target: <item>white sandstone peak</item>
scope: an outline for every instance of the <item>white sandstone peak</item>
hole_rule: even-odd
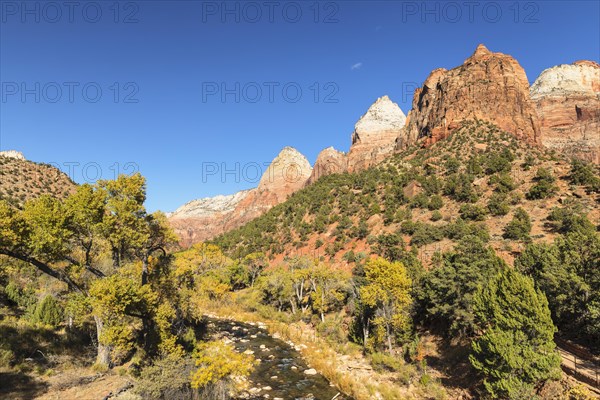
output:
[[[275,188],[289,185],[294,186],[301,185],[307,180],[311,173],[312,168],[306,157],[293,147],[285,146],[271,163],[261,178],[258,188],[262,190],[272,187]]]
[[[555,95],[559,96],[571,94],[580,94],[584,93],[591,94],[596,94],[600,93],[600,65],[593,62],[577,62],[573,64],[564,64],[552,67],[547,69],[542,72],[530,88],[530,94],[533,100],[543,96],[551,96]]]
[[[224,213],[232,211],[239,202],[245,198],[250,190],[243,190],[230,195],[221,195],[193,200],[185,204],[169,215],[170,218],[182,218],[208,216],[217,212]]]
[[[406,124],[406,117],[405,115],[397,104],[391,101],[389,97],[386,95],[377,99],[355,125],[355,134],[374,133],[382,131],[399,130]]]
[[[0,156],[21,160],[26,160],[22,152],[14,150],[8,150],[6,151],[0,151]]]

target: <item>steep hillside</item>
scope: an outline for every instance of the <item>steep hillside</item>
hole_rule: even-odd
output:
[[[448,137],[426,148],[414,145],[377,167],[355,174],[336,174],[323,177],[314,184],[292,195],[290,199],[239,229],[220,236],[214,241],[234,255],[241,256],[256,251],[264,251],[275,261],[287,256],[306,254],[327,258],[338,264],[349,264],[372,253],[384,254],[403,242],[415,250],[425,265],[430,265],[436,252],[448,250],[465,234],[475,234],[491,244],[500,256],[510,262],[529,240],[549,242],[556,236],[547,218],[555,207],[570,207],[586,214],[595,226],[600,223],[599,195],[600,181],[598,169],[588,164],[576,163],[574,176],[571,161],[542,147],[532,146],[484,121],[466,121]],[[515,233],[514,229],[522,220],[522,208],[530,219],[531,230],[523,235]]]
[[[48,194],[59,198],[63,198],[73,191],[76,185],[68,176],[53,166],[46,164],[32,162],[25,159],[22,154],[18,152],[0,152],[0,199],[8,202],[18,207],[28,200],[44,194]]]

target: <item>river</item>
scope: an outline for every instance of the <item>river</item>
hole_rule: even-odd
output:
[[[230,341],[237,351],[252,353],[254,357],[260,361],[249,377],[250,389],[239,398],[248,399],[265,399],[306,400],[310,399],[319,400],[352,400],[351,398],[340,393],[338,389],[327,381],[323,376],[310,369],[298,351],[288,343],[270,336],[264,327],[235,321],[208,318],[208,333],[213,336],[223,337],[226,341]]]

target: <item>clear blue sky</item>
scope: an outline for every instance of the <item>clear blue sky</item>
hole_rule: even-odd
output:
[[[357,1],[309,2],[229,2],[224,10],[221,2],[184,1],[84,2],[74,8],[64,3],[1,1],[0,6],[0,134],[0,149],[18,149],[33,161],[58,163],[65,172],[72,164],[74,180],[81,182],[96,177],[100,166],[103,178],[113,178],[117,162],[122,170],[133,162],[148,179],[148,208],[169,211],[191,199],[227,193],[255,186],[253,168],[242,169],[248,163],[267,163],[286,145],[295,147],[313,163],[320,150],[331,145],[347,152],[354,123],[377,97],[387,94],[408,113],[415,85],[420,85],[433,68],[458,66],[482,42],[491,50],[512,54],[524,67],[531,83],[544,68],[581,59],[600,60],[600,10],[598,1],[481,2],[472,9],[464,2],[363,2]],[[240,173],[203,178],[207,163],[217,163]],[[221,83],[234,92],[221,99]],[[293,103],[298,88],[302,89],[302,98]],[[239,103],[234,97],[239,82]]]

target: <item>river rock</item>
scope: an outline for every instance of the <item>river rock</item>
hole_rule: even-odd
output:
[[[304,371],[305,376],[306,375],[316,375],[317,373],[317,371],[313,368],[311,368]]]

